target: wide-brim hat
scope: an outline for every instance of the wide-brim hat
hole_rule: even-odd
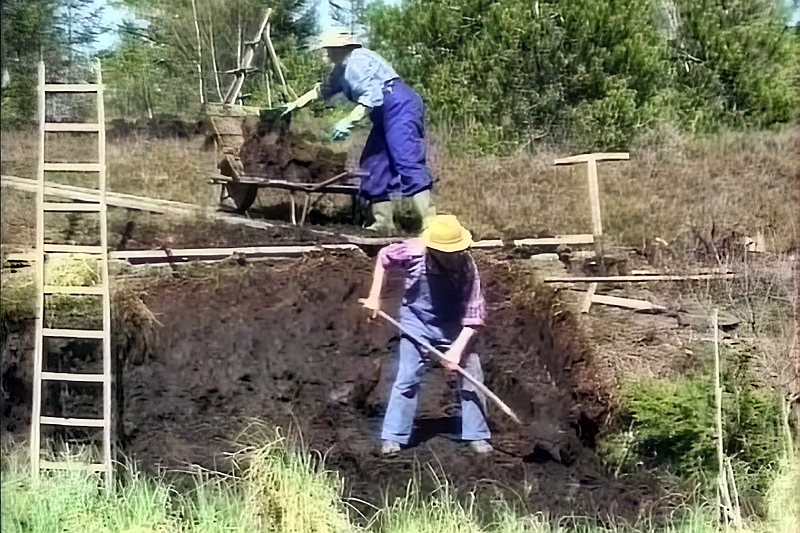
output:
[[[335,48],[352,47],[357,48],[362,47],[362,44],[357,41],[355,37],[347,28],[341,27],[333,27],[321,33],[318,37],[314,47],[318,49],[327,48]]]
[[[434,250],[450,253],[463,251],[469,248],[473,244],[472,233],[462,226],[458,220],[454,215],[437,215],[430,218],[427,222],[427,226],[423,231],[420,237],[425,246]]]

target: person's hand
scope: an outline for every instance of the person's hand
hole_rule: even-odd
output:
[[[459,368],[462,357],[462,350],[455,348],[450,347],[444,354],[444,358],[442,361],[443,366],[447,369],[451,371],[456,371],[458,366]]]
[[[283,111],[282,110],[281,117],[282,117],[290,113],[299,107],[296,100],[285,105]]]
[[[371,312],[370,315],[372,319],[376,318],[380,309],[381,303],[379,297],[370,295],[368,298],[359,300],[365,308]]]
[[[349,134],[349,131],[353,124],[352,119],[348,116],[338,121],[329,132],[329,136],[331,140],[336,141],[340,141],[346,139]]]

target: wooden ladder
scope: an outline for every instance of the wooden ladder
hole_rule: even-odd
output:
[[[113,486],[112,450],[111,376],[112,368],[110,326],[111,321],[108,271],[105,142],[105,123],[102,78],[99,64],[97,68],[97,84],[46,84],[45,79],[45,65],[40,61],[38,68],[38,102],[39,136],[38,187],[36,199],[37,223],[36,271],[37,277],[37,303],[31,436],[31,463],[33,477],[37,478],[42,470],[61,470],[78,468],[105,473],[106,489],[111,490]],[[43,425],[94,428],[103,428],[102,463],[78,464],[62,461],[46,461],[41,458],[41,431]],[[76,418],[41,416],[43,381],[103,384],[103,418]],[[69,373],[45,371],[42,366],[45,359],[45,338],[80,339],[94,339],[102,341],[103,373]],[[45,295],[102,296],[102,330],[71,329],[60,329],[45,327]],[[100,225],[100,246],[92,246],[45,243],[45,214],[49,212],[74,213],[98,213]],[[45,284],[45,257],[50,254],[63,254],[91,257],[100,263],[101,284],[93,286],[57,286]],[[98,137],[98,161],[94,163],[57,163],[45,161],[45,140],[47,132],[69,132],[96,133]],[[45,172],[85,172],[98,174],[99,192],[97,201],[80,203],[74,202],[55,203],[45,201]],[[46,121],[46,97],[48,93],[72,93],[97,94],[97,123],[55,123]]]

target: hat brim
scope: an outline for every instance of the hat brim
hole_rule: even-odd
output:
[[[426,247],[440,252],[451,253],[459,252],[469,249],[473,243],[472,233],[469,230],[462,228],[461,235],[458,241],[451,243],[438,243],[430,241],[430,230],[428,229],[424,230],[421,236],[422,242]]]
[[[348,48],[346,47],[355,48],[361,48],[364,46],[359,43],[337,43],[321,43],[317,44],[310,45],[310,49],[315,50],[320,50],[330,48]]]

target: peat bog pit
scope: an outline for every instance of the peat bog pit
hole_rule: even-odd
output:
[[[235,451],[235,439],[253,418],[301,432],[304,443],[327,454],[326,466],[344,475],[351,495],[379,505],[388,486],[401,492],[420,465],[429,464],[459,487],[471,488],[477,483],[487,482],[512,489],[534,508],[556,515],[634,516],[657,497],[657,488],[644,486],[641,480],[623,482],[606,475],[592,448],[601,419],[608,414],[602,389],[592,380],[591,364],[569,312],[553,313],[553,302],[541,295],[538,303],[521,307],[511,296],[513,279],[506,266],[476,253],[488,304],[488,322],[478,344],[486,376],[486,384],[514,409],[526,424],[521,428],[490,403],[489,416],[496,453],[478,459],[461,444],[447,436],[458,431],[457,397],[444,370],[432,367],[424,378],[417,416],[417,446],[389,460],[376,456],[382,415],[393,374],[397,337],[393,328],[380,321],[369,322],[357,299],[367,294],[373,260],[358,254],[312,255],[295,261],[209,269],[207,275],[155,282],[147,288],[144,302],[160,323],[154,339],[137,339],[144,334],[118,326],[113,339],[121,361],[122,451],[145,468],[183,466],[192,463],[219,470],[228,468],[225,452]],[[3,433],[26,437],[30,424],[33,321],[3,324]],[[388,307],[396,309],[403,284],[391,279]],[[88,355],[65,344],[60,351],[72,364]],[[79,391],[71,402],[83,405]]]

